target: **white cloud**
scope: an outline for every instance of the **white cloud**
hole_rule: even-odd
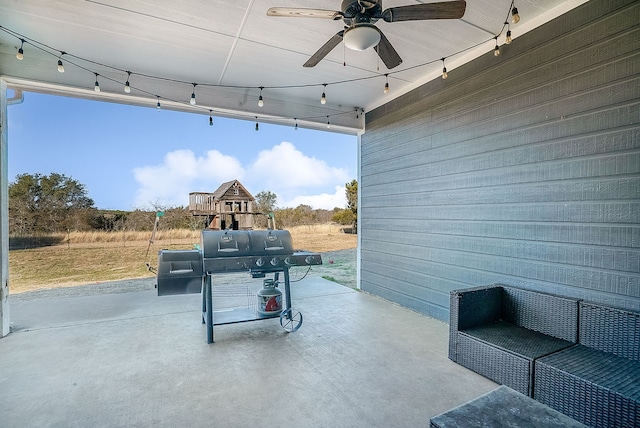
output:
[[[188,206],[188,193],[196,191],[213,191],[223,182],[235,179],[243,179],[244,171],[239,161],[233,157],[225,155],[215,150],[208,151],[205,157],[196,157],[191,150],[177,150],[166,154],[161,165],[136,167],[133,171],[135,179],[139,184],[134,205],[137,208],[149,208],[154,204],[169,206]]]
[[[306,204],[315,209],[323,208],[332,209],[337,206],[342,207],[346,205],[343,186],[342,194],[339,190],[334,194],[329,193],[351,179],[346,169],[332,167],[322,160],[307,156],[299,150],[290,142],[283,142],[270,149],[261,151],[256,159],[247,169],[247,184],[258,191],[267,190],[274,192],[278,197],[277,206],[282,207],[295,207],[301,204]]]
[[[271,191],[278,196],[277,207],[295,207],[301,204],[308,205],[315,209],[330,209],[346,206],[344,183],[352,179],[346,169],[330,167],[325,161],[306,156],[291,143],[283,142],[267,150],[261,151],[253,162],[245,167],[234,157],[223,154],[215,150],[207,151],[206,156],[198,157],[190,150],[177,150],[166,154],[161,164],[152,166],[144,166],[133,169],[135,179],[139,186],[136,195],[135,208],[151,208],[155,205],[170,206],[188,206],[188,193],[197,191],[212,192],[223,182],[238,179],[254,194],[264,190]]]
[[[260,182],[268,189],[278,189],[325,188],[337,182],[345,183],[348,179],[348,170],[330,167],[322,160],[306,156],[290,142],[282,142],[271,149],[262,151],[258,155],[258,157],[250,167],[247,175],[253,181]]]
[[[291,207],[296,207],[302,204],[310,206],[315,209],[324,209],[331,210],[336,207],[341,208],[346,208],[347,202],[345,191],[345,187],[335,186],[335,193],[331,194],[324,193],[316,195],[304,196],[295,196],[292,200],[283,202],[282,206]]]

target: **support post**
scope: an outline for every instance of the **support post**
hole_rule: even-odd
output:
[[[203,296],[205,300],[204,305],[206,310],[205,319],[207,334],[207,343],[214,343],[214,334],[213,330],[214,326],[213,312],[212,289],[212,280],[211,275],[207,272],[205,272],[204,286],[204,290]]]
[[[9,334],[10,330],[9,293],[9,239],[8,218],[9,214],[8,205],[8,129],[7,108],[8,104],[7,99],[7,84],[5,80],[0,79],[0,257],[1,255],[0,267],[0,338]]]

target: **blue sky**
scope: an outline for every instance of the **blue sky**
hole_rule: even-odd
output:
[[[83,183],[98,209],[125,209],[188,206],[188,193],[194,191],[213,191],[223,182],[238,178],[253,195],[265,189],[277,193],[279,207],[294,207],[302,203],[318,208],[345,207],[344,184],[357,176],[357,140],[355,136],[274,125],[262,123],[257,133],[254,122],[214,117],[214,126],[209,126],[208,116],[25,92],[24,103],[8,107],[9,133],[9,180],[14,182],[16,175],[26,173],[61,173]]]

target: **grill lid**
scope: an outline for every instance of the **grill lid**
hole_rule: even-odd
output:
[[[203,230],[201,240],[201,248],[204,259],[232,257],[257,256],[282,255],[289,255],[293,254],[293,247],[291,235],[287,230]]]

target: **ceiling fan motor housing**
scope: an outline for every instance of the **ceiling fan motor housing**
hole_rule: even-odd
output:
[[[320,9],[300,8],[270,8],[267,12],[267,16],[296,17],[305,17],[338,20],[342,19],[345,25],[344,29],[334,35],[303,64],[304,67],[314,67],[331,51],[342,42],[350,49],[362,51],[373,48],[388,69],[394,68],[402,63],[402,59],[385,35],[374,24],[381,19],[388,23],[408,21],[416,21],[436,19],[458,19],[463,16],[466,8],[466,0],[454,0],[431,3],[423,3],[392,7],[385,10],[382,7],[382,0],[342,0],[340,11]]]
[[[377,2],[361,0],[343,0],[341,6],[341,10],[343,14],[343,19],[346,25],[349,26],[360,23],[375,23],[382,15],[382,2],[379,0]]]

